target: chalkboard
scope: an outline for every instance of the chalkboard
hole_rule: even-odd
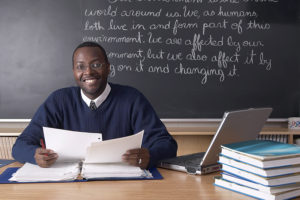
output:
[[[149,100],[161,118],[221,118],[224,111],[252,107],[274,107],[271,118],[285,118],[293,116],[299,116],[300,108],[300,4],[298,0],[107,0],[103,1],[95,0],[0,0],[0,110],[0,119],[24,119],[31,118],[39,106],[51,92],[59,88],[75,85],[72,72],[72,50],[83,41],[97,41],[106,49],[111,65],[110,82],[133,86],[141,91]]]

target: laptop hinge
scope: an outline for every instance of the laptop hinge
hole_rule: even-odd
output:
[[[192,174],[197,174],[195,173],[200,172],[200,174],[204,174],[218,171],[221,169],[221,164],[212,164],[214,165],[202,166],[185,166],[187,173]]]
[[[187,166],[185,166],[187,173],[195,175],[197,172],[197,171],[201,171],[199,167]]]

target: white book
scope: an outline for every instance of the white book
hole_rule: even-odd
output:
[[[222,165],[222,170],[249,180],[252,181],[259,183],[266,186],[278,186],[286,184],[296,183],[299,182],[300,178],[300,173],[291,174],[289,175],[279,176],[267,178],[254,174],[250,172],[244,171],[248,169],[242,170],[230,166],[228,165]]]
[[[234,176],[236,175],[226,173],[222,173],[222,179],[235,183],[249,187],[260,191],[266,193],[275,194],[292,190],[299,189],[300,189],[300,182],[292,184],[283,185],[274,187],[271,187],[265,186],[256,182],[247,180],[240,177]]]
[[[292,190],[289,191],[276,194],[271,194],[263,192],[260,191],[252,188],[241,185],[225,180],[220,177],[215,177],[215,185],[234,191],[256,198],[270,200],[277,200],[288,199],[296,197],[300,195],[300,189]]]
[[[219,163],[229,165],[236,168],[241,169],[241,170],[246,169],[246,171],[265,177],[270,177],[284,175],[295,173],[300,173],[300,165],[294,165],[282,167],[270,168],[265,169],[253,166],[244,162],[240,162],[240,161],[223,156],[219,156]]]
[[[290,165],[295,165],[300,164],[300,146],[295,145],[276,142],[274,141],[253,140],[251,141],[247,141],[229,144],[225,144],[221,146],[222,150],[221,151],[221,155],[222,155],[256,166],[260,168],[269,168],[280,167]]]

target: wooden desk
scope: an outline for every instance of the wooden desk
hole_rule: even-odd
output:
[[[213,185],[214,180],[213,177],[219,174],[217,173],[199,176],[200,175],[190,175],[185,173],[158,168],[164,179],[162,180],[139,180],[117,181],[100,181],[61,183],[37,183],[15,184],[0,184],[0,199],[11,200],[48,200],[52,199],[59,200],[71,200],[104,199],[147,200],[162,200],[167,199],[174,200],[179,199],[194,200],[232,200],[237,199],[252,200],[253,198],[230,191]],[[14,163],[0,169],[0,174],[8,167],[22,166],[18,163]]]
[[[161,200],[168,199],[172,200],[181,199],[191,200],[195,199],[200,200],[206,199],[213,200],[254,199],[249,197],[217,187],[213,185],[214,180],[213,177],[219,173],[199,176],[158,168],[164,178],[163,180],[142,180],[138,181],[134,180],[124,181],[98,181],[70,183],[37,183],[15,184],[0,184],[0,199],[11,200],[47,200],[54,199],[71,200],[102,199],[124,199],[133,200],[137,199],[150,200]],[[10,167],[21,166],[17,163],[14,163],[8,166]],[[1,174],[7,166],[0,169]]]

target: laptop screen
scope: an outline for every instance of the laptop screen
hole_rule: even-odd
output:
[[[221,144],[226,144],[243,141],[250,140],[255,140],[263,127],[265,123],[272,111],[272,108],[251,108],[251,109],[226,112],[218,128],[216,133],[213,138],[200,164],[204,166],[215,164],[217,163],[221,149]]]

